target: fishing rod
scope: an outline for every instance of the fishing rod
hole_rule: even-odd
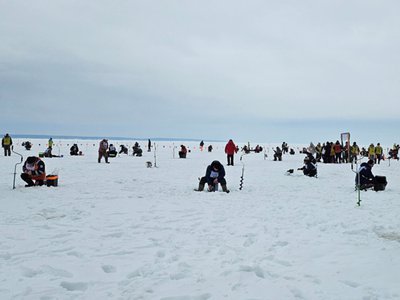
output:
[[[355,173],[357,174],[357,182],[356,186],[357,196],[357,202],[356,202],[359,207],[361,203],[361,185],[360,180],[361,176],[360,175],[360,171],[358,166],[358,162],[362,160],[363,158],[362,156],[360,159],[354,158],[355,162],[356,169],[354,172],[353,167],[353,163],[351,170]]]
[[[14,169],[13,187],[13,189],[15,189],[16,173],[16,169],[19,164],[22,164],[23,160],[23,156],[19,153],[14,151],[14,148],[13,145],[11,149],[14,154],[19,155],[21,159],[20,162],[16,163]]]

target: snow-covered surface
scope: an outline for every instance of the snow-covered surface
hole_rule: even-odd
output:
[[[237,154],[234,167],[225,167],[230,194],[193,191],[209,163],[216,159],[226,164],[222,143],[214,143],[214,152],[199,151],[196,143],[186,143],[192,150],[187,159],[173,158],[172,142],[157,143],[157,168],[146,168],[145,161],[154,161],[153,152],[148,153],[143,142],[144,157],[122,156],[110,159],[111,164],[97,163],[98,141],[77,141],[85,156],[70,158],[68,149],[74,141],[56,141],[55,153],[65,154],[63,158],[44,158],[48,173],[59,170],[59,186],[26,188],[19,176],[22,167],[18,165],[17,188],[12,190],[13,168],[18,159],[15,154],[10,158],[0,156],[0,179],[1,199],[0,222],[0,299],[159,299],[168,300],[251,299],[400,299],[400,163],[385,161],[373,168],[374,174],[387,176],[388,186],[385,192],[363,192],[361,207],[357,207],[353,173],[348,165],[318,165],[319,178],[309,178],[296,171],[292,176],[285,176],[285,170],[302,166],[303,154],[285,155],[282,162],[272,162],[271,151],[265,160],[263,153],[244,155],[245,171],[242,192],[239,188],[242,165]],[[29,152],[22,149],[20,140],[15,140],[16,148],[26,157],[44,150],[46,141],[33,140],[33,149]]]

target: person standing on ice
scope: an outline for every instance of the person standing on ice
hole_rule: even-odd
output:
[[[381,143],[377,143],[377,146],[375,148],[375,155],[376,155],[375,159],[375,163],[381,164],[380,163],[380,162],[383,156],[383,149],[380,144]]]
[[[231,192],[227,189],[227,184],[225,178],[225,171],[223,165],[218,161],[214,161],[207,167],[205,176],[200,179],[199,186],[197,190],[195,191],[203,191],[204,187],[207,182],[208,186],[208,191],[215,191],[217,188],[218,184],[221,184],[222,190],[227,193]]]
[[[4,156],[11,156],[11,153],[12,139],[9,135],[8,133],[3,137],[2,142],[2,146],[4,149]]]
[[[100,163],[103,156],[105,158],[105,162],[108,163],[109,163],[108,160],[108,141],[107,139],[103,139],[99,144],[98,157],[98,163]]]
[[[368,159],[375,161],[375,147],[373,143],[371,143],[368,149]]]
[[[278,147],[275,148],[277,149],[272,151],[274,151],[274,161],[282,161],[282,150]]]
[[[227,165],[230,166],[230,165],[233,166],[234,164],[234,155],[237,151],[236,150],[236,146],[231,138],[226,145],[225,148],[225,152],[227,155]]]
[[[54,143],[52,138],[51,137],[48,141],[48,147],[53,148],[53,145]]]
[[[356,142],[353,142],[353,144],[350,148],[350,162],[356,162],[358,158],[359,153],[360,155],[360,151],[359,147]]]
[[[203,151],[204,145],[204,141],[202,140],[199,145],[200,145],[200,150]]]
[[[40,158],[33,156],[27,158],[23,166],[23,172],[21,175],[21,179],[25,181],[27,183],[24,187],[29,187],[37,185],[42,186],[44,183],[45,178],[46,180],[45,165],[44,163]]]
[[[152,140],[148,139],[148,152],[151,152],[151,141]]]

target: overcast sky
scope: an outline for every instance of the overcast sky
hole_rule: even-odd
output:
[[[0,94],[1,108],[0,131],[14,133],[146,137],[174,137],[271,141],[300,141],[338,139],[341,132],[350,131],[356,137],[373,140],[381,138],[399,142],[400,114],[399,103],[400,81],[400,1],[323,1],[267,1],[186,1],[164,0],[160,1],[44,0],[40,1],[0,0]]]

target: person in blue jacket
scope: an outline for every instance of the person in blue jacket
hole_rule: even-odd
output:
[[[215,191],[218,184],[221,184],[222,190],[227,193],[231,192],[227,189],[227,184],[225,178],[225,170],[223,166],[220,162],[215,160],[207,167],[205,176],[200,179],[199,186],[197,190],[195,191],[203,191],[205,185],[207,182],[208,187],[208,191]]]
[[[375,177],[372,172],[372,168],[374,164],[374,162],[371,158],[368,162],[365,162],[361,164],[357,173],[356,174],[355,182],[356,186],[360,183],[360,189],[367,189],[373,187],[375,182]]]

